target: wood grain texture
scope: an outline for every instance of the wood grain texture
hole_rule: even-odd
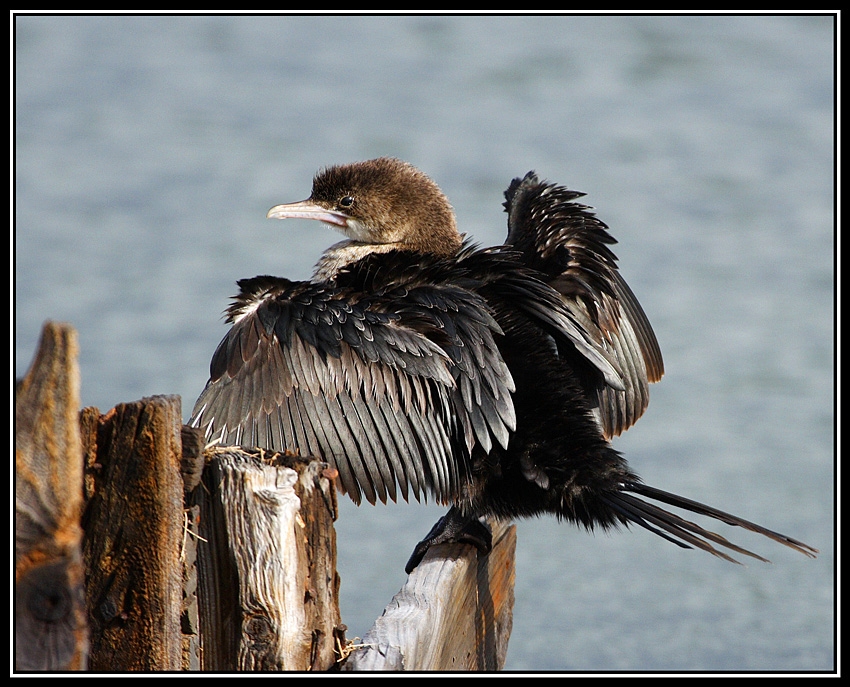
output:
[[[79,522],[82,506],[82,458],[78,425],[79,393],[78,349],[76,332],[69,325],[47,322],[43,328],[35,357],[27,374],[17,385],[15,404],[15,667],[20,670],[82,670],[87,665],[88,645],[83,586],[84,574],[80,549],[82,533]]]
[[[504,523],[490,523],[494,537],[493,549],[487,556],[480,556],[474,547],[461,544],[434,546],[428,553],[387,607],[382,615],[345,662],[343,671],[496,671],[503,667],[512,624],[516,537],[515,526]]]
[[[340,625],[338,605],[339,581],[336,572],[336,545],[333,521],[336,516],[335,492],[324,463],[294,458],[285,466],[286,456],[229,448],[215,451],[204,472],[203,484],[193,494],[201,507],[198,550],[199,594],[203,670],[273,671],[278,670],[327,670],[336,663],[335,647]]]
[[[85,533],[83,549],[87,572],[87,603],[92,634],[90,666],[92,670],[158,671],[182,669],[182,642],[180,616],[182,593],[181,548],[184,534],[183,481],[180,470],[181,403],[179,396],[157,396],[117,406],[103,416],[89,410],[83,416],[87,477],[86,490],[90,495],[83,522]]]

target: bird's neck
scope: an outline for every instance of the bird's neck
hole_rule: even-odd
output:
[[[363,259],[375,254],[388,253],[394,251],[405,251],[430,255],[454,255],[461,246],[461,240],[458,234],[457,245],[453,241],[442,244],[433,244],[425,248],[421,246],[415,246],[408,242],[371,243],[354,240],[345,240],[337,243],[328,248],[322,255],[316,265],[311,280],[315,283],[334,280],[341,270]]]
[[[399,249],[402,245],[393,243],[381,244],[375,244],[352,240],[344,240],[329,247],[322,255],[317,263],[311,280],[315,283],[334,280],[340,271],[350,265],[376,253],[385,253]]]

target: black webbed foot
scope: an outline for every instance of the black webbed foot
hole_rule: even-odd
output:
[[[417,544],[405,567],[405,571],[408,575],[417,567],[427,552],[432,546],[445,543],[464,543],[473,545],[483,554],[489,553],[492,547],[492,534],[488,526],[483,523],[475,516],[463,516],[456,507],[452,507],[434,526],[425,538]]]

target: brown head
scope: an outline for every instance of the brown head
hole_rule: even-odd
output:
[[[315,175],[311,195],[307,200],[275,206],[269,210],[267,217],[276,219],[303,218],[320,220],[339,230],[361,249],[379,251],[395,249],[445,255],[455,254],[461,244],[452,207],[438,186],[425,174],[410,164],[394,158],[383,157],[366,161],[328,167]]]

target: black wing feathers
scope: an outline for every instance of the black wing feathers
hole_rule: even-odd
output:
[[[612,359],[621,374],[622,385],[618,386],[606,379],[601,382],[592,375],[584,377],[585,388],[590,397],[597,397],[600,423],[607,439],[629,428],[642,414],[648,405],[648,384],[659,380],[663,374],[663,364],[657,340],[645,314],[617,268],[615,256],[609,247],[616,242],[608,232],[608,226],[596,217],[588,206],[575,202],[583,194],[538,179],[532,171],[523,178],[514,179],[505,193],[505,209],[508,214],[507,244],[521,253],[525,264],[543,274],[547,282],[563,295],[564,305],[576,327],[582,331],[593,350]],[[586,359],[587,353],[579,351]]]
[[[504,447],[515,425],[511,377],[494,341],[502,333],[483,299],[472,291],[452,284],[450,279],[423,279],[423,266],[400,258],[390,283],[375,282],[378,271],[366,264],[336,284],[292,282],[267,276],[239,281],[240,290],[226,314],[232,325],[213,356],[210,381],[196,403],[191,424],[205,428],[208,439],[320,456],[339,469],[341,486],[358,502],[361,494],[370,502],[432,493],[443,502],[456,497],[469,477],[470,455],[476,446],[488,452],[496,442]]]

